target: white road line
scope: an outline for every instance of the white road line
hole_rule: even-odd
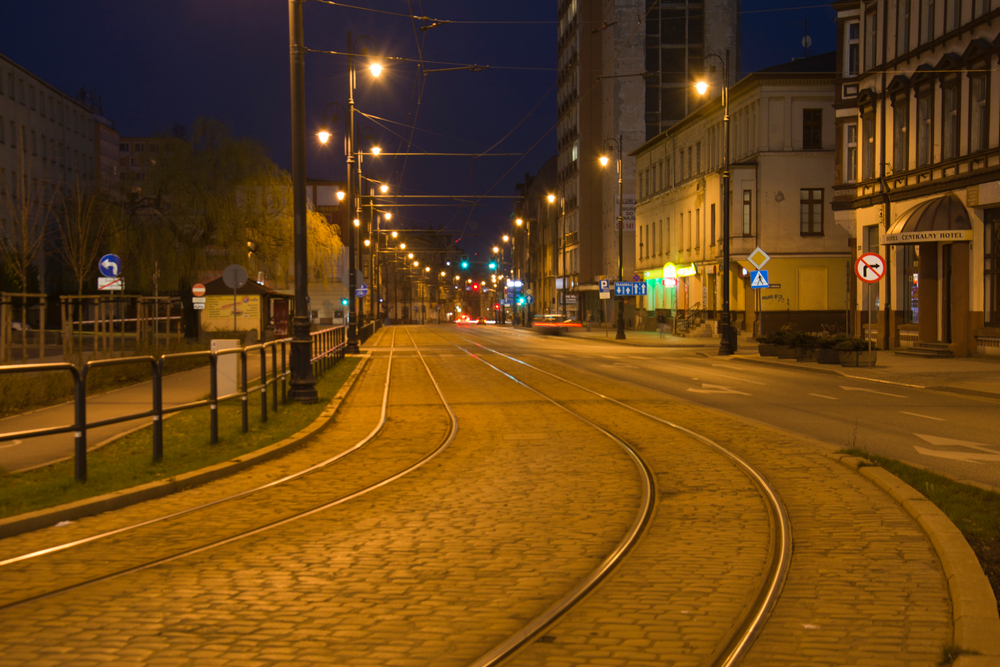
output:
[[[901,414],[903,414],[939,421],[945,421],[945,419],[935,417],[921,414],[904,411],[900,411]]]
[[[906,396],[900,395],[877,391],[870,389],[854,387],[842,386],[841,385],[840,389],[847,391],[857,391],[888,396],[892,397],[903,398],[909,398]]]
[[[808,394],[808,395],[827,399],[832,400],[838,400],[837,398],[829,396],[812,393]]]

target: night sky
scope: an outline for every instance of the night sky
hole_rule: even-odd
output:
[[[359,70],[355,102],[357,109],[384,120],[358,120],[375,131],[382,150],[475,153],[486,151],[525,154],[517,157],[379,159],[376,176],[388,179],[394,191],[407,194],[512,195],[516,183],[537,170],[556,150],[556,0],[507,0],[501,3],[437,0],[351,0],[350,4],[307,2],[304,9],[305,43],[309,49],[345,52],[350,30],[359,50],[374,43],[380,54],[424,62],[424,71],[467,65],[489,66],[489,70],[422,73],[417,62],[390,61],[377,81]],[[237,136],[249,136],[265,146],[278,166],[290,168],[290,120],[288,3],[282,0],[34,0],[6,4],[0,28],[0,51],[54,86],[73,96],[83,87],[100,97],[104,114],[123,136],[147,136],[168,130],[175,122],[189,127],[201,115],[226,122]],[[800,57],[806,20],[812,41],[809,55],[835,50],[834,15],[828,4],[810,4],[795,0],[743,0],[741,71],[745,73]],[[307,161],[309,178],[344,179],[343,119],[332,127],[335,136],[325,148],[314,137],[329,102],[346,105],[348,82],[346,57],[311,52],[306,58]],[[492,244],[512,210],[512,201],[497,199],[470,206],[397,209],[400,228],[442,226],[462,237],[461,246],[475,251]],[[411,20],[410,13],[452,23],[424,31],[427,21]]]

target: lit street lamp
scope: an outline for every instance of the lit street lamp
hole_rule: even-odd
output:
[[[618,230],[618,281],[624,281],[623,266],[623,231],[624,227],[623,218],[623,202],[622,189],[623,185],[622,170],[622,145],[620,136],[617,140],[613,138],[605,139],[605,146],[611,142],[617,149],[618,197],[619,201],[617,222]],[[625,340],[624,325],[624,297],[619,295],[616,299],[617,311],[617,327],[616,340]],[[603,168],[610,160],[606,155],[600,157],[600,162]]]
[[[715,54],[707,54],[706,58],[717,58],[723,65],[722,102],[724,111],[723,124],[724,141],[722,182],[723,198],[723,217],[722,221],[723,231],[722,245],[723,255],[721,271],[722,275],[722,308],[718,329],[721,338],[720,343],[719,355],[733,355],[737,350],[737,334],[731,323],[729,295],[730,227],[730,161],[729,152],[730,142],[729,121],[729,83],[728,66],[729,52],[727,49],[725,59]],[[696,84],[697,93],[704,95],[708,88],[707,82],[701,81]]]

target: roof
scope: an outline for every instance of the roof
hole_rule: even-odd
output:
[[[885,235],[885,244],[910,244],[926,242],[955,241],[972,241],[973,234],[968,211],[959,198],[953,192],[943,196],[926,201],[910,209],[897,219]]]
[[[799,73],[803,74],[814,73],[835,73],[837,69],[837,54],[835,50],[826,53],[795,59],[789,62],[776,65],[760,70],[754,74],[786,73]]]

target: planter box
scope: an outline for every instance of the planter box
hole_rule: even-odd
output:
[[[793,348],[796,353],[796,360],[800,362],[810,362],[815,360],[815,348]]]
[[[781,359],[795,359],[797,356],[797,352],[795,348],[792,348],[786,345],[775,345],[777,357]]]
[[[874,350],[870,352],[866,350],[864,351],[839,351],[839,357],[841,366],[846,367],[865,367],[874,366],[877,358],[877,351]]]
[[[778,354],[777,350],[777,346],[773,344],[760,343],[758,348],[760,356],[769,356],[776,357]]]
[[[840,364],[840,351],[830,348],[816,348],[815,359],[819,364]]]

